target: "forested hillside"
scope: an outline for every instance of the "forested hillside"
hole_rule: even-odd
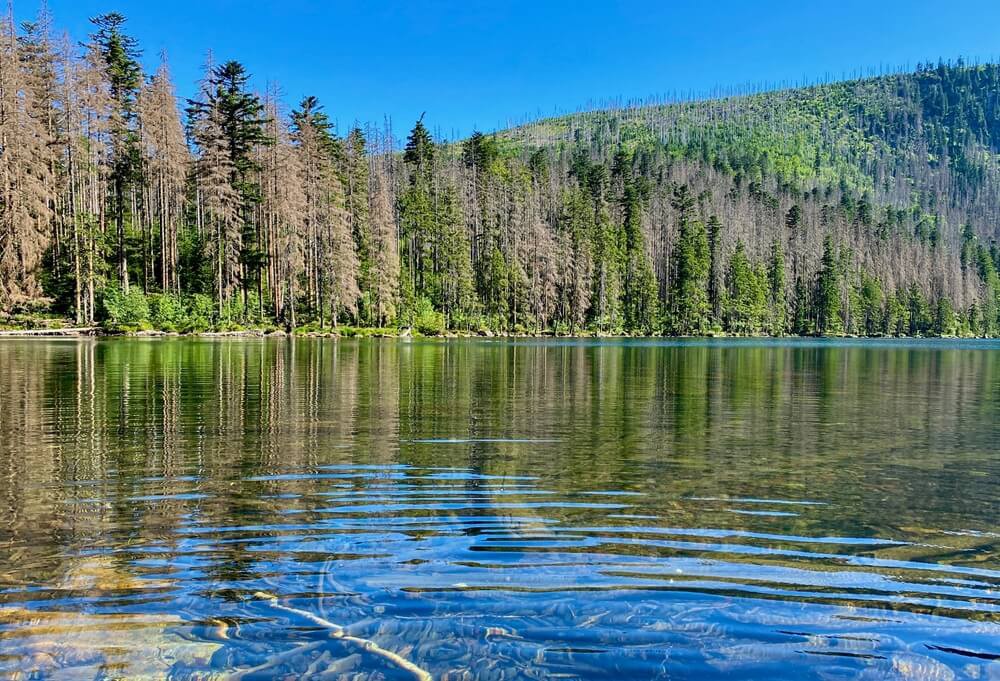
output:
[[[429,335],[445,331],[667,334],[735,334],[996,335],[1000,333],[997,235],[1000,216],[1000,66],[956,63],[920,66],[912,73],[720,99],[582,113],[449,143],[431,138],[433,110],[397,142],[390,125],[337,131],[318,99],[306,96],[289,111],[275,92],[254,92],[245,66],[231,59],[207,63],[198,95],[179,100],[165,59],[152,75],[140,65],[141,50],[120,14],[94,18],[92,34],[81,44],[57,34],[46,14],[19,26],[8,16],[0,34],[0,324],[43,312],[64,315],[81,324],[188,331],[268,326],[325,330],[335,326],[410,328]]]

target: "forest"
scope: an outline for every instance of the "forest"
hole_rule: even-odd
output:
[[[154,74],[142,68],[142,50],[121,14],[98,15],[83,43],[58,33],[49,14],[18,24],[10,12],[0,28],[0,328],[60,323],[119,332],[157,330],[176,332],[279,330],[317,333],[715,335],[997,336],[1000,332],[1000,254],[996,242],[1000,212],[1000,65],[958,62],[921,64],[913,71],[775,91],[738,93],[703,100],[631,104],[548,119],[461,140],[435,139],[424,115],[397,139],[390,122],[339,130],[317,97],[304,96],[289,108],[277,87],[257,92],[240,61],[207,59],[197,95],[179,99],[164,55]]]

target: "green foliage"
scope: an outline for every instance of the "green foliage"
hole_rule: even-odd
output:
[[[685,185],[674,190],[673,205],[679,216],[679,238],[673,256],[673,268],[674,278],[671,288],[670,300],[671,306],[671,325],[674,332],[681,335],[696,335],[706,333],[710,325],[709,278],[711,273],[712,257],[708,232],[702,222],[691,218],[693,202]],[[713,230],[717,229],[717,220],[713,225]],[[717,240],[713,234],[713,242]]]
[[[179,330],[186,332],[193,333],[205,331],[211,328],[216,310],[215,302],[209,296],[202,294],[194,294],[187,297],[186,304],[187,314]]]
[[[149,320],[154,328],[166,331],[180,331],[185,324],[187,315],[183,300],[177,295],[160,293],[147,296],[147,300],[149,311]]]
[[[940,336],[955,336],[960,334],[960,326],[958,318],[950,301],[946,297],[940,296],[935,310],[933,326],[933,334]]]
[[[992,182],[1000,169],[1000,66],[926,65],[912,73],[715,100],[587,113],[487,135],[477,132],[459,144],[438,144],[420,116],[399,155],[372,150],[358,127],[342,141],[315,97],[305,97],[285,122],[271,121],[242,64],[231,60],[210,70],[199,96],[188,108],[192,147],[201,153],[185,186],[181,158],[171,173],[172,196],[161,196],[164,174],[140,140],[138,96],[144,81],[137,44],[124,33],[124,16],[108,14],[97,18],[87,58],[104,72],[109,89],[106,159],[81,153],[76,184],[101,201],[75,201],[73,215],[55,215],[52,244],[40,268],[9,249],[4,277],[34,278],[53,299],[52,309],[91,319],[91,291],[100,291],[101,318],[109,328],[183,330],[259,328],[279,318],[326,325],[328,303],[339,320],[364,325],[400,324],[429,335],[460,327],[485,332],[555,329],[576,333],[683,334],[915,334],[1000,333],[1000,251],[990,243]],[[322,175],[329,187],[293,193],[277,169]],[[15,298],[38,285],[17,290],[0,281],[5,309],[24,304]],[[329,288],[351,289],[348,304],[329,292]],[[65,184],[66,168],[56,160],[57,182]],[[141,294],[163,281],[169,292]],[[825,236],[821,261],[817,264],[817,241]],[[726,229],[715,214],[730,216]],[[915,262],[935,265],[916,272]]]
[[[933,320],[931,309],[926,299],[923,294],[914,283],[909,289],[907,297],[907,301],[909,324],[908,334],[912,336],[919,336],[926,335],[932,330]]]
[[[763,268],[753,266],[747,256],[743,243],[739,242],[731,260],[727,276],[726,319],[727,329],[732,333],[740,335],[753,335],[761,333],[767,309],[767,275]]]
[[[817,333],[828,335],[842,332],[843,326],[841,315],[842,304],[840,263],[832,239],[828,236],[824,242],[824,249],[821,268],[817,277],[815,291],[815,326]]]
[[[884,332],[885,327],[883,307],[884,305],[882,288],[877,280],[867,274],[863,274],[858,297],[858,312],[860,319],[860,331],[866,335],[877,335]]]
[[[910,315],[905,292],[901,291],[897,291],[894,295],[890,296],[887,301],[885,325],[885,329],[887,334],[895,336],[904,336],[908,334],[910,327]]]
[[[101,299],[101,319],[104,325],[111,330],[124,331],[135,331],[144,329],[149,327],[150,317],[150,308],[146,298],[142,291],[135,287],[131,287],[127,293],[115,286],[104,289]]]
[[[787,311],[785,285],[785,270],[784,253],[780,243],[776,240],[772,245],[771,255],[768,265],[767,273],[768,285],[768,299],[769,333],[774,336],[781,336],[785,334],[787,325]]]
[[[422,335],[429,336],[435,336],[442,335],[446,329],[445,318],[444,314],[435,310],[432,302],[427,297],[422,297],[417,301],[414,313],[413,324],[413,328]]]
[[[658,285],[645,246],[645,239],[642,231],[641,214],[646,190],[644,185],[633,180],[626,180],[622,202],[624,210],[625,267],[624,276],[624,319],[626,330],[633,333],[649,334],[654,332],[658,325]]]

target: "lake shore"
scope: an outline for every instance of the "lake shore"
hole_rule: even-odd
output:
[[[270,328],[184,332],[159,330],[118,330],[95,326],[83,327],[48,327],[0,329],[0,338],[242,338],[289,337],[312,338],[356,338],[404,339],[415,338],[446,340],[454,339],[511,338],[540,339],[640,339],[707,339],[830,338],[882,340],[895,338],[904,339],[932,338],[977,340],[987,337],[946,335],[936,336],[908,336],[882,335],[864,336],[844,334],[834,335],[804,335],[788,334],[779,337],[767,334],[745,335],[734,335],[721,332],[703,335],[634,335],[593,331],[570,333],[557,333],[551,330],[539,332],[523,332],[452,330],[440,334],[428,335],[409,329],[341,327],[323,331],[309,330],[286,330]]]

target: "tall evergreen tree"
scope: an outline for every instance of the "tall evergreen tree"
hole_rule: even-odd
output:
[[[646,245],[642,225],[642,210],[650,188],[644,182],[629,178],[625,181],[623,198],[625,250],[624,295],[624,309],[625,323],[627,330],[633,333],[651,334],[659,330],[659,299],[657,283],[646,249]]]
[[[838,333],[842,330],[841,307],[842,309],[840,263],[831,236],[825,238],[821,269],[817,275],[816,284],[814,317],[816,331],[821,334],[833,334]]]
[[[728,331],[741,335],[753,335],[761,332],[767,308],[767,292],[766,273],[754,267],[747,256],[745,248],[741,240],[737,245],[735,252],[731,258],[727,279],[727,306],[726,320]]]
[[[265,133],[266,118],[261,98],[248,90],[249,76],[241,63],[229,61],[210,69],[204,82],[201,99],[189,100],[188,114],[195,142],[202,153],[201,173],[225,173],[229,188],[224,192],[227,196],[216,210],[225,214],[219,219],[229,228],[218,233],[219,284],[220,308],[226,302],[233,287],[238,284],[242,290],[244,315],[248,312],[248,293],[255,284],[260,301],[262,296],[264,256],[261,226],[256,218],[261,196],[259,181],[260,164],[255,154],[256,148],[274,143]],[[232,196],[237,197],[237,205],[232,205]],[[236,258],[227,257],[224,253],[235,254]]]
[[[674,332],[681,335],[704,334],[710,325],[710,310],[709,292],[711,285],[713,251],[705,225],[691,216],[692,205],[686,186],[674,190],[673,203],[678,216],[679,237],[673,253],[672,275],[673,279],[670,291],[671,325]],[[714,220],[712,227],[715,242],[718,236],[718,221]]]
[[[768,294],[769,334],[776,336],[781,336],[785,334],[787,327],[787,314],[784,252],[781,243],[776,240],[772,243],[771,253],[768,265],[767,275],[768,279]]]
[[[721,241],[722,223],[716,215],[711,215],[707,224],[707,235],[709,250],[709,269],[708,292],[709,307],[711,319],[715,324],[722,320],[722,304],[724,285],[723,260],[721,254]]]
[[[109,134],[111,159],[110,184],[111,192],[109,210],[116,232],[115,257],[118,267],[119,284],[127,291],[129,286],[129,268],[126,238],[127,222],[134,219],[136,202],[135,189],[142,169],[137,123],[138,97],[143,78],[142,68],[138,60],[141,54],[136,40],[124,32],[125,17],[118,13],[109,13],[90,19],[97,31],[91,35],[90,48],[100,60],[113,107],[109,123]]]

